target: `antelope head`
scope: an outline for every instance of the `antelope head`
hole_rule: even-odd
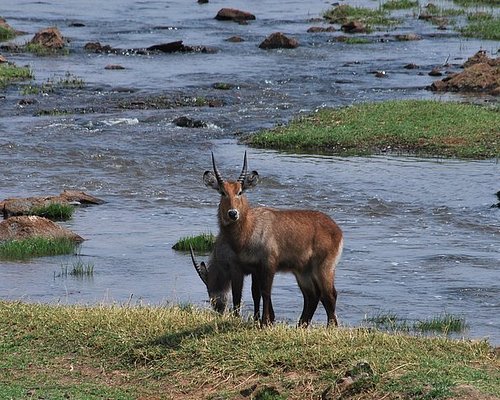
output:
[[[211,268],[204,262],[199,263],[196,261],[192,247],[190,245],[190,252],[192,261],[195,268],[202,281],[203,281],[207,288],[211,304],[214,310],[222,314],[225,311],[227,303],[227,296],[226,294],[230,284],[230,278],[226,271],[216,265]]]
[[[213,171],[206,171],[202,177],[206,186],[217,191],[221,196],[219,207],[219,216],[220,222],[224,227],[232,224],[244,217],[249,207],[247,199],[242,195],[246,190],[255,186],[258,182],[258,175],[257,171],[247,172],[247,155],[245,151],[243,166],[240,175],[236,181],[225,181],[222,177],[217,167],[213,153],[212,156]]]

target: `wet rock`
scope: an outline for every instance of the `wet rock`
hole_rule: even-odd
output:
[[[388,77],[388,73],[387,75],[386,71],[375,71],[374,74],[375,77],[380,78],[386,78]]]
[[[341,30],[345,32],[346,33],[365,33],[367,32],[367,28],[365,24],[364,23],[360,21],[355,20],[344,24],[341,26]]]
[[[70,27],[85,27],[86,25],[84,23],[78,22],[72,22],[67,25]]]
[[[298,41],[294,38],[290,38],[286,36],[280,32],[275,32],[266,38],[259,46],[259,48],[264,49],[272,49],[283,48],[290,49],[298,47],[299,45]]]
[[[439,67],[435,67],[427,74],[430,76],[442,76],[443,74],[440,69]]]
[[[60,226],[46,218],[35,216],[15,216],[0,222],[0,241],[15,240],[20,240],[34,237],[57,238],[66,238],[77,243],[85,240],[83,238],[70,230]]]
[[[313,26],[309,28],[308,28],[307,32],[310,33],[314,33],[331,32],[335,32],[336,30],[336,28],[332,26],[326,27],[317,26]]]
[[[29,106],[30,105],[36,104],[39,102],[35,99],[31,98],[26,98],[19,100],[18,105],[21,107]]]
[[[8,61],[4,56],[0,55],[0,63],[7,63]]]
[[[104,69],[109,70],[122,70],[126,68],[121,65],[117,64],[107,64]]]
[[[197,2],[200,4],[205,4],[209,3],[209,0],[198,0]]]
[[[422,38],[422,37],[416,34],[412,33],[408,34],[395,35],[396,40],[401,41],[414,41],[421,40]]]
[[[418,69],[419,67],[418,65],[413,63],[408,63],[410,64],[407,64],[402,68],[407,69]]]
[[[104,46],[99,42],[89,42],[84,45],[84,50],[85,50],[89,52],[100,53],[112,53],[117,52],[117,50],[108,45],[104,45]]]
[[[148,51],[158,51],[166,53],[181,52],[187,52],[192,51],[192,48],[183,44],[183,41],[174,41],[176,42],[171,42],[163,44],[154,45],[147,48]]]
[[[207,124],[200,120],[195,120],[185,116],[180,116],[182,117],[174,118],[173,123],[179,127],[194,128],[202,128],[207,126]]]
[[[237,22],[252,20],[256,19],[255,15],[248,12],[236,9],[230,8],[221,8],[218,12],[215,19],[220,20],[231,20]]]
[[[232,36],[228,38],[227,37],[226,41],[234,43],[238,43],[246,41],[241,37],[239,36]]]
[[[440,81],[433,82],[429,89],[435,91],[467,92],[484,93],[495,95],[500,95],[500,58],[490,59],[485,52],[481,51],[470,58],[463,64],[464,68],[463,72],[451,74]]]
[[[2,212],[4,218],[9,218],[15,216],[26,215],[30,213],[33,208],[49,205],[53,203],[62,204],[68,204],[82,206],[105,204],[103,200],[87,194],[85,192],[72,190],[65,190],[60,195],[56,196],[31,197],[27,198],[9,198],[0,202],[0,209]]]
[[[65,45],[65,41],[63,37],[58,28],[54,27],[48,27],[50,28],[43,29],[36,33],[30,42],[32,44],[40,45],[46,48],[51,49],[57,50],[58,49],[62,49]]]

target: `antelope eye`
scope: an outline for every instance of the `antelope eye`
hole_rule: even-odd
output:
[[[237,196],[241,196],[243,193],[243,192],[241,189],[237,194]]]

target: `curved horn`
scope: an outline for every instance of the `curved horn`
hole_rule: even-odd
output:
[[[242,184],[243,184],[247,175],[247,152],[245,151],[244,157],[244,161],[242,170],[238,179],[236,180],[239,182]]]
[[[214,173],[216,177],[216,178],[220,188],[224,182],[224,180],[221,175],[217,168],[213,152],[212,153],[212,161]]]
[[[197,263],[194,254],[191,244],[190,247],[190,253],[193,264],[198,274],[207,287],[208,285],[207,279],[208,277],[208,271],[204,262],[200,264]]]

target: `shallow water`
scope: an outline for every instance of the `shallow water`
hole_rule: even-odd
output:
[[[449,32],[442,33],[426,23],[412,19],[394,31],[372,34],[380,36],[412,31],[425,36],[418,42],[378,41],[361,47],[328,41],[334,34],[306,34],[310,19],[319,16],[330,4],[322,1],[277,3],[266,0],[250,7],[242,1],[230,5],[256,13],[258,19],[247,26],[213,20],[220,4],[199,5],[194,1],[149,2],[120,1],[76,3],[62,10],[57,2],[2,1],[2,14],[13,27],[30,33],[16,40],[23,43],[41,28],[56,25],[70,41],[70,56],[38,57],[27,54],[7,54],[9,60],[32,66],[38,84],[69,72],[87,83],[83,90],[59,90],[46,96],[23,96],[11,86],[0,100],[0,167],[4,175],[0,184],[0,198],[58,193],[67,187],[84,190],[108,201],[107,205],[78,209],[72,221],[64,224],[87,239],[80,249],[81,260],[95,265],[92,279],[59,276],[62,266],[72,266],[76,257],[41,258],[22,263],[0,262],[0,298],[53,303],[145,303],[190,302],[205,305],[207,294],[187,255],[170,249],[180,236],[216,230],[217,195],[204,187],[200,176],[210,167],[210,151],[215,151],[222,173],[229,178],[239,174],[244,150],[249,150],[249,168],[258,170],[263,182],[248,195],[253,204],[318,209],[335,218],[345,233],[345,250],[337,271],[338,313],[341,325],[358,325],[367,317],[389,312],[411,319],[425,319],[444,312],[462,315],[471,327],[465,335],[500,343],[500,279],[500,210],[492,208],[499,186],[500,166],[496,160],[466,161],[383,156],[347,158],[293,154],[247,148],[237,144],[234,134],[248,132],[289,120],[292,116],[321,107],[395,98],[439,98],[462,100],[457,95],[436,95],[422,89],[433,81],[426,72],[448,58],[457,65],[480,49],[498,49],[498,42],[465,40]],[[217,47],[216,54],[110,55],[87,54],[81,49],[90,40],[122,48],[137,48],[183,39],[185,44]],[[128,101],[166,94],[187,97],[205,96],[224,100],[224,107],[189,107],[146,110],[116,107],[117,101]],[[273,299],[279,320],[296,321],[302,308],[302,297],[292,276],[280,274],[275,281]],[[267,34],[279,30],[297,37],[302,47],[288,51],[261,51],[257,46]],[[209,127],[201,129],[177,128],[171,121],[182,114],[205,121]],[[37,110],[54,108],[74,110],[68,114],[36,117]],[[214,82],[230,82],[235,88],[224,92],[211,88]],[[17,104],[22,97],[35,98],[36,104],[22,107]],[[247,41],[237,44],[224,41],[232,35],[240,35]],[[401,68],[410,61],[420,65],[418,72]],[[103,70],[107,64],[122,64],[126,70]],[[387,70],[388,78],[376,79],[373,70]],[[320,306],[314,320],[323,324],[326,318]],[[244,297],[250,311],[251,297],[247,286]],[[72,22],[84,22],[84,28],[69,27]]]

